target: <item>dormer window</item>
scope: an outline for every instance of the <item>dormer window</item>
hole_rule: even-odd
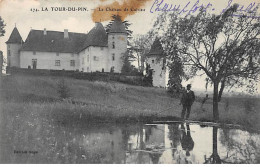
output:
[[[112,48],[115,49],[115,42],[112,42]]]

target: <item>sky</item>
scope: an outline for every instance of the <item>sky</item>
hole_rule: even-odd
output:
[[[96,21],[101,21],[105,26],[108,22],[108,15],[118,13],[115,11],[101,11],[97,10],[99,7],[105,10],[109,7],[110,9],[115,8],[128,8],[129,12],[121,12],[124,19],[129,21],[132,24],[130,28],[133,32],[134,36],[138,34],[145,34],[151,29],[155,18],[158,16],[159,12],[155,12],[151,13],[150,10],[154,3],[163,1],[161,0],[0,0],[0,15],[6,24],[5,30],[6,30],[5,36],[0,38],[0,51],[1,49],[6,56],[6,45],[5,43],[8,39],[15,25],[18,29],[24,41],[25,41],[28,34],[31,29],[43,30],[45,27],[47,30],[62,31],[67,28],[71,32],[87,33],[90,29],[94,27]],[[199,5],[203,4],[206,5],[210,2],[214,8],[214,12],[219,13],[227,6],[230,0],[164,0],[163,3],[185,6],[188,3],[193,6],[197,1]],[[186,82],[183,84],[192,83],[194,90],[198,90],[205,91],[205,75]],[[66,7],[67,9],[73,7],[77,8],[80,7],[84,7],[88,9],[88,11],[52,11],[52,7]],[[237,3],[246,7],[251,3],[260,3],[260,0],[233,0],[232,3]],[[129,9],[145,9],[145,11],[134,12]],[[33,12],[32,9],[38,9],[38,12]],[[257,87],[260,91],[260,82]],[[48,11],[42,11],[42,9],[46,9],[47,7]]]

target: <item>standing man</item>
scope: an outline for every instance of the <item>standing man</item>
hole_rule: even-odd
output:
[[[187,90],[184,91],[181,99],[181,103],[179,103],[183,105],[183,107],[181,117],[183,120],[186,112],[186,119],[188,119],[190,114],[191,107],[194,101],[195,101],[195,97],[194,93],[191,89],[191,84],[188,84],[187,86]]]

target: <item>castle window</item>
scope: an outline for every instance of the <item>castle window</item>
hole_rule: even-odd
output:
[[[112,48],[115,49],[115,42],[112,42]]]
[[[114,36],[112,36],[112,39],[114,39]]]
[[[87,55],[87,60],[89,63],[89,55]]]
[[[59,53],[57,51],[56,56],[59,56]]]
[[[33,55],[36,55],[36,51],[33,51]]]
[[[93,57],[94,61],[98,61],[98,57],[96,56]]]
[[[75,66],[75,60],[70,60],[70,66],[76,67]]]
[[[60,66],[60,60],[55,60],[55,66]]]
[[[7,55],[10,56],[11,56],[11,53],[9,49]]]
[[[113,52],[112,57],[112,61],[115,61],[115,54]]]
[[[82,58],[82,63],[84,66],[84,58]]]
[[[154,63],[154,60],[152,60],[152,63]]]
[[[10,49],[10,45],[8,45],[8,49]]]

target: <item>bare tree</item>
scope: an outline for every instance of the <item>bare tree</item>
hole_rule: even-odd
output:
[[[134,53],[136,53],[138,65],[138,70],[141,72],[143,72],[145,68],[144,66],[145,62],[146,56],[149,52],[152,44],[153,42],[151,32],[146,33],[148,34],[142,35],[136,35],[131,41],[132,49]]]
[[[259,37],[260,33],[260,22],[256,18],[253,13],[248,17],[244,15],[237,17],[232,16],[237,12],[238,5],[235,5],[226,10],[223,14],[219,15],[210,14],[202,10],[195,16],[191,15],[187,17],[182,18],[174,13],[163,13],[155,23],[157,31],[165,32],[162,35],[162,41],[165,50],[170,59],[175,56],[178,56],[181,60],[184,66],[184,70],[189,77],[197,75],[199,71],[206,75],[213,86],[213,117],[215,121],[219,121],[218,102],[220,101],[222,93],[225,87],[230,86],[240,86],[247,85],[252,91],[254,90],[253,83],[259,79],[260,65],[260,41]]]

